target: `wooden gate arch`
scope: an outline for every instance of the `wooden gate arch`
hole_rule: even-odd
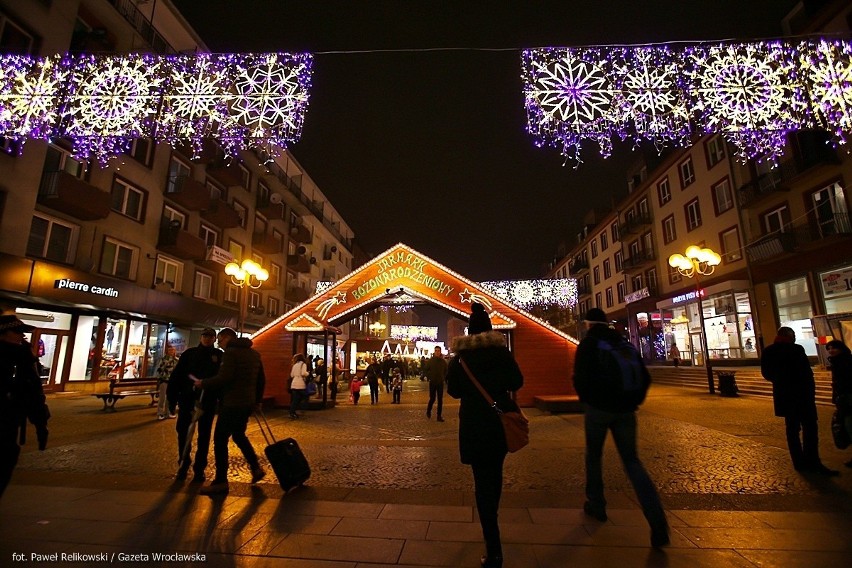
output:
[[[274,397],[276,404],[289,404],[286,388],[292,354],[304,347],[297,342],[300,332],[320,333],[339,332],[338,327],[397,294],[406,294],[446,310],[463,320],[468,319],[472,302],[481,302],[490,314],[493,327],[507,333],[512,351],[524,375],[525,385],[517,394],[520,406],[533,406],[536,397],[561,396],[574,396],[571,378],[577,340],[489,292],[475,283],[404,244],[399,243],[283,315],[253,335],[254,346],[262,354],[267,376],[266,397]]]

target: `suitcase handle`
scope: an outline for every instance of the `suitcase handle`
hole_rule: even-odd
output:
[[[258,409],[254,414],[254,416],[259,426],[261,432],[267,445],[275,444],[276,440],[275,437],[262,409]],[[264,422],[261,423],[260,417]],[[268,436],[266,435],[268,430]],[[272,441],[270,443],[270,437]]]

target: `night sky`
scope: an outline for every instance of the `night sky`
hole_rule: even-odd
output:
[[[537,278],[561,241],[571,242],[586,212],[626,196],[626,168],[638,157],[627,144],[617,145],[612,157],[603,161],[592,144],[585,149],[579,169],[567,164],[555,149],[537,149],[526,132],[520,75],[520,49],[532,47],[598,45],[779,37],[782,19],[796,0],[691,0],[557,1],[399,0],[330,1],[318,0],[172,0],[213,52],[309,51],[315,54],[312,88],[302,139],[289,149],[351,227],[367,253],[377,254],[402,241],[474,281]]]

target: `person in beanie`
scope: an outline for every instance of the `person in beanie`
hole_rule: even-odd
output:
[[[498,522],[498,513],[503,481],[503,462],[508,451],[502,423],[496,411],[489,406],[482,394],[471,382],[460,361],[464,361],[476,379],[503,410],[514,411],[519,410],[511,395],[523,386],[523,376],[513,356],[506,346],[505,335],[492,329],[490,318],[482,304],[472,303],[468,330],[468,336],[454,338],[451,343],[455,355],[449,363],[446,381],[448,395],[460,400],[459,421],[459,447],[461,462],[471,466],[474,479],[476,504],[487,552],[481,559],[481,566],[489,568],[500,568],[504,562]]]
[[[228,475],[229,460],[228,445],[230,438],[241,451],[252,472],[251,483],[256,483],[264,478],[266,474],[251,443],[245,433],[249,417],[256,406],[261,403],[265,385],[265,376],[260,354],[252,348],[252,341],[248,338],[238,338],[236,332],[230,328],[223,328],[218,335],[218,343],[225,351],[221,367],[215,376],[203,379],[193,378],[195,388],[208,389],[219,389],[222,396],[218,417],[214,431],[214,454],[216,474],[211,484],[202,488],[200,493],[207,495],[225,494],[229,492]]]
[[[37,359],[34,355],[30,346],[24,339],[24,333],[32,332],[35,328],[22,322],[14,315],[2,315],[0,319],[0,498],[4,492],[10,481],[20,453],[19,439],[28,419],[35,425],[40,449],[45,450],[48,435],[47,422],[49,418],[41,381],[36,368]]]
[[[639,391],[627,393],[622,389],[613,388],[612,383],[607,380],[607,370],[604,366],[601,342],[605,342],[614,347],[624,348],[623,339],[618,332],[610,328],[604,310],[593,308],[586,313],[585,324],[588,330],[586,337],[580,343],[576,352],[573,380],[574,388],[584,406],[586,489],[587,500],[584,505],[584,513],[602,522],[607,520],[602,467],[602,453],[607,433],[611,432],[626,473],[635,491],[644,515],[651,528],[651,545],[656,548],[668,545],[670,541],[668,523],[655,486],[640,460],[637,451],[637,422],[635,412],[644,399],[650,384],[650,375],[637,352],[635,358],[640,370]]]
[[[429,382],[429,398],[426,413],[427,418],[431,419],[433,405],[437,401],[437,422],[444,422],[442,415],[445,378],[447,371],[447,363],[443,356],[441,346],[435,346],[433,355],[426,363],[424,372]]]
[[[196,405],[200,406],[201,414],[197,421],[197,438],[194,465],[190,451],[180,463],[176,478],[184,481],[191,465],[194,472],[192,483],[202,483],[205,479],[205,471],[208,461],[209,448],[213,424],[217,407],[218,393],[214,390],[199,391],[194,388],[194,383],[190,375],[200,379],[208,378],[216,375],[222,362],[223,351],[215,346],[216,332],[211,328],[205,328],[202,332],[199,345],[186,350],[179,359],[167,383],[167,395],[170,414],[174,414],[176,406],[178,410],[176,424],[179,458],[183,457],[183,453]]]

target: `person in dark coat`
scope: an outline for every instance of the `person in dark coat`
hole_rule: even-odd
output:
[[[370,392],[371,404],[377,404],[379,399],[379,381],[382,371],[380,364],[377,361],[375,357],[371,357],[370,362],[365,371],[365,376]]]
[[[197,404],[202,412],[197,421],[196,427],[197,437],[194,465],[190,451],[180,463],[176,478],[181,481],[186,478],[189,468],[193,466],[194,475],[191,482],[198,483],[205,481],[205,470],[207,465],[211,435],[218,401],[218,393],[212,389],[201,391],[196,390],[190,374],[199,379],[205,379],[216,375],[222,362],[223,351],[215,347],[216,333],[212,328],[207,328],[202,331],[200,344],[184,351],[169,378],[167,389],[168,402],[170,414],[174,414],[176,406],[178,410],[176,425],[179,459],[182,455],[187,439],[188,431]]]
[[[247,338],[238,338],[236,332],[230,328],[223,328],[218,335],[218,343],[225,351],[222,364],[216,375],[202,380],[197,378],[193,381],[196,388],[207,389],[213,388],[221,392],[221,399],[218,417],[213,436],[214,440],[215,476],[211,484],[202,488],[200,493],[210,495],[227,493],[229,489],[227,474],[229,465],[228,444],[231,438],[242,452],[252,472],[252,483],[256,483],[265,477],[265,471],[260,465],[258,457],[245,433],[249,417],[256,406],[261,404],[265,385],[265,375],[260,354],[252,348],[252,341]]]
[[[831,340],[826,345],[832,378],[832,399],[838,413],[842,418],[847,433],[852,439],[852,352],[841,340]],[[847,467],[852,467],[852,459],[843,464]]]
[[[639,458],[637,450],[637,422],[635,412],[646,396],[651,380],[642,358],[637,353],[635,358],[641,374],[638,389],[633,393],[613,388],[612,383],[606,379],[606,370],[602,362],[601,341],[617,346],[624,341],[617,331],[610,328],[605,312],[598,308],[591,308],[584,319],[588,332],[576,350],[573,380],[574,387],[584,408],[586,491],[585,513],[603,522],[607,520],[602,467],[603,448],[608,432],[611,432],[625,471],[633,487],[651,530],[651,545],[656,548],[670,544],[668,523],[655,486]]]
[[[461,462],[471,466],[474,479],[476,504],[486,547],[486,555],[481,558],[481,566],[491,568],[500,568],[504,562],[498,522],[498,513],[503,481],[503,464],[508,451],[502,423],[496,411],[489,406],[482,394],[471,382],[460,362],[464,361],[480,384],[503,411],[518,411],[511,394],[523,387],[523,376],[513,356],[506,346],[505,335],[492,329],[489,316],[481,304],[473,302],[467,336],[453,338],[452,347],[455,355],[448,365],[446,380],[448,395],[460,400],[459,421],[459,449]]]
[[[426,413],[426,417],[431,419],[432,408],[437,399],[437,422],[445,422],[442,417],[443,401],[445,379],[447,372],[448,365],[442,354],[442,350],[440,346],[436,346],[432,357],[426,363],[424,372],[429,382],[429,398]]]
[[[34,355],[31,347],[24,339],[24,333],[32,332],[35,328],[24,323],[13,315],[2,315],[0,319],[0,498],[8,485],[18,461],[20,450],[19,440],[25,437],[26,419],[35,425],[40,451],[45,449],[48,435],[47,424],[49,417],[40,377],[36,368],[37,359]]]
[[[787,442],[794,468],[802,472],[812,472],[832,476],[839,475],[838,471],[827,468],[821,461],[819,456],[817,414],[815,399],[815,382],[810,363],[803,347],[795,343],[796,336],[794,330],[788,327],[780,327],[773,343],[764,349],[761,358],[761,372],[764,378],[772,383],[775,415],[785,419]]]

